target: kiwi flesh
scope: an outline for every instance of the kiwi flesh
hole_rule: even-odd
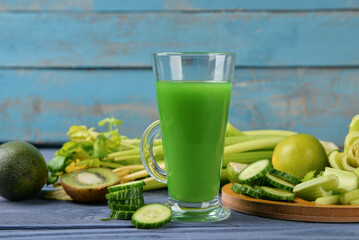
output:
[[[63,187],[65,191],[74,201],[84,203],[90,203],[105,202],[106,200],[105,196],[108,192],[107,187],[120,183],[120,177],[115,173],[111,170],[107,168],[88,168],[82,170],[65,174],[61,176],[60,180]]]

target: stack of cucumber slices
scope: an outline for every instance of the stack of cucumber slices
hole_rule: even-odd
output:
[[[236,193],[248,196],[259,199],[265,199],[279,201],[290,201],[294,199],[295,195],[292,191],[295,185],[301,182],[299,179],[287,173],[274,169],[269,159],[264,159],[255,162],[249,165],[240,172],[238,176],[239,183],[233,183],[232,190]]]
[[[144,205],[143,190],[144,182],[142,181],[131,182],[131,183],[115,185],[107,188],[109,192],[106,196],[108,206],[111,210],[110,218],[113,219],[130,220],[135,211]]]
[[[143,195],[143,186],[145,185],[144,181],[135,181],[129,183],[121,184],[109,187],[106,189],[110,192],[106,196],[107,201],[109,207],[111,211],[109,219],[131,220],[132,225],[140,229],[148,229],[157,228],[166,224],[171,221],[172,212],[171,208],[165,205],[158,203],[156,203],[145,205]]]

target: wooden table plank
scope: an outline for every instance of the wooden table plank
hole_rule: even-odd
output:
[[[172,222],[159,229],[149,230],[139,230],[133,227],[129,221],[116,220],[112,221],[103,221],[99,220],[108,216],[109,210],[105,204],[92,205],[80,204],[63,201],[51,201],[40,198],[47,189],[43,189],[35,198],[19,202],[10,202],[0,197],[0,238],[21,239],[100,239],[107,238],[112,239],[116,238],[127,239],[216,239],[260,239],[297,240],[305,238],[330,240],[345,239],[357,239],[359,231],[356,224],[326,224],[276,220],[243,214],[233,211],[230,218],[221,222],[211,223],[194,223]],[[158,202],[165,203],[167,199],[167,190],[162,189],[143,193],[146,203]],[[53,156],[54,149],[40,149],[47,161]]]
[[[251,1],[243,0],[228,0],[224,1],[212,0],[188,0],[184,1],[172,0],[134,0],[125,2],[116,0],[94,0],[90,1],[86,0],[67,1],[49,0],[43,0],[36,2],[32,1],[16,0],[2,0],[0,4],[0,10],[11,11],[74,11],[78,12],[83,11],[91,12],[98,11],[104,12],[125,11],[181,11],[237,10],[240,9],[241,11],[256,10],[320,10],[341,9],[345,10],[350,9],[359,9],[359,0],[346,1],[340,0],[322,0],[318,1],[306,0],[299,1],[293,0],[255,0]]]

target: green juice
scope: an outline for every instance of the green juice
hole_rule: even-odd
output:
[[[219,193],[220,176],[223,154],[224,140],[231,94],[232,83],[207,82],[183,81],[156,81],[156,86],[161,132],[163,144],[169,194],[171,198],[179,201],[191,203],[206,202],[214,199]]]

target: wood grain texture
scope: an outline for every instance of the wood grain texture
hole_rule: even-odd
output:
[[[225,10],[240,10],[244,11],[249,10],[304,10],[355,9],[359,8],[359,0],[304,0],[300,1],[292,0],[273,0],[269,1],[263,0],[250,1],[244,0],[228,0],[224,1],[210,0],[202,1],[204,0],[150,0],[134,0],[125,2],[116,0],[64,0],[60,1],[56,0],[0,0],[0,10],[5,11],[91,11],[171,11],[175,10],[184,11]]]
[[[240,212],[263,217],[278,219],[298,221],[319,222],[359,222],[359,206],[345,205],[326,205],[310,202],[297,198],[290,202],[282,202],[258,199],[256,199],[235,193],[231,189],[232,183],[225,185],[222,189],[222,203],[227,207]]]
[[[148,69],[86,70],[56,70],[52,69],[30,70],[2,69],[0,73],[1,86],[0,91],[0,141],[5,141],[11,139],[23,139],[38,143],[61,142],[66,140],[66,132],[71,125],[82,124],[89,126],[96,126],[97,121],[105,117],[113,116],[121,119],[125,122],[120,129],[121,133],[130,137],[140,137],[143,131],[150,123],[158,118],[155,91],[152,70]],[[322,69],[304,68],[258,69],[236,68],[229,118],[230,123],[243,130],[275,128],[273,129],[287,129],[311,134],[324,140],[332,141],[342,146],[352,117],[359,112],[359,106],[354,103],[359,102],[359,96],[356,92],[359,85],[359,71],[355,69]]]
[[[311,239],[337,240],[339,239],[356,240],[359,233],[358,223],[348,223],[344,224],[336,223],[316,223],[276,220],[254,216],[232,211],[230,218],[220,222],[210,223],[200,223],[172,222],[160,228],[154,230],[138,229],[134,228],[129,221],[116,220],[112,221],[100,221],[111,213],[106,204],[91,205],[79,204],[63,201],[51,201],[43,199],[41,195],[52,189],[46,186],[39,194],[32,199],[19,202],[8,201],[0,197],[0,238],[17,240],[24,239],[39,240],[52,239],[118,239],[119,235],[123,239],[213,239],[284,240],[302,240],[304,236]],[[145,203],[166,203],[168,199],[168,193],[166,189],[144,192]],[[49,161],[57,149],[40,149],[45,159]]]
[[[50,13],[46,12],[38,13],[18,13],[8,12],[0,13],[0,67],[60,67],[64,68],[83,67],[150,67],[150,54],[159,51],[227,51],[237,53],[237,66],[355,66],[359,65],[358,31],[354,31],[359,25],[359,11],[301,12],[258,12],[252,13],[237,11],[229,12],[194,12],[116,13]]]

